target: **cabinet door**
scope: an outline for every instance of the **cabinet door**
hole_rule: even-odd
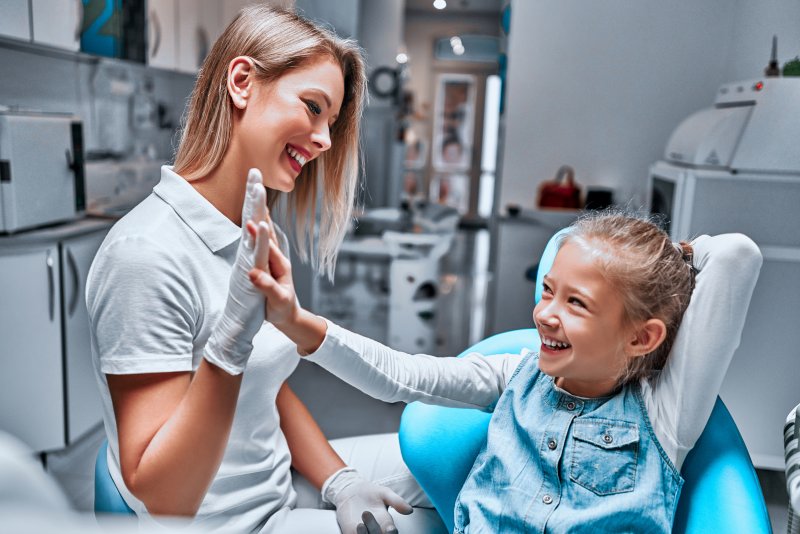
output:
[[[61,449],[65,444],[63,374],[62,369],[60,284],[58,250],[54,245],[14,251],[0,251],[0,367],[0,428],[18,437],[35,450]]]
[[[177,67],[179,71],[190,73],[196,73],[201,65],[214,42],[222,31],[221,24],[222,9],[220,3],[216,0],[178,0],[178,62]]]
[[[177,7],[176,0],[149,0],[147,10],[148,62],[150,66],[174,70],[177,66]]]
[[[30,26],[29,0],[3,0],[2,7],[2,16],[0,16],[0,35],[28,41],[31,39]]]
[[[69,50],[76,51],[80,49],[80,35],[83,18],[83,0],[30,0],[33,25],[33,41]]]
[[[93,367],[90,343],[89,322],[85,299],[85,284],[91,263],[107,232],[107,229],[66,240],[61,243],[61,269],[63,277],[63,302],[65,362],[66,368],[66,415],[67,441],[72,442],[102,420],[102,407]]]

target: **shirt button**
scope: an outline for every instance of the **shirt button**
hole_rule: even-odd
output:
[[[548,447],[550,450],[554,450],[557,448],[557,444],[556,440],[552,439],[551,438],[548,442]]]
[[[543,503],[548,505],[552,503],[553,502],[553,498],[548,494],[545,494],[542,499],[542,501]]]
[[[574,410],[576,406],[575,402],[571,401],[569,401],[566,405],[567,409],[571,411],[572,410]]]
[[[613,439],[611,435],[607,434],[605,434],[602,439],[603,439],[604,442],[608,444],[608,443],[612,443]]]

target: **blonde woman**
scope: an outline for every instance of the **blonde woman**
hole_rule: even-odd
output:
[[[91,269],[87,289],[96,375],[103,395],[105,427],[109,441],[109,470],[126,503],[146,522],[156,515],[194,517],[194,522],[231,532],[346,532],[390,532],[396,530],[387,506],[407,515],[412,507],[388,487],[365,479],[339,457],[304,406],[284,382],[299,362],[294,344],[264,320],[265,300],[246,277],[252,266],[265,267],[267,206],[285,199],[289,220],[297,220],[290,237],[303,260],[308,258],[320,273],[331,273],[353,204],[358,165],[359,123],[365,97],[365,73],[360,48],[288,12],[260,6],[245,8],[216,42],[199,75],[190,103],[174,167],[165,167],[152,194],[115,225],[101,247]],[[397,456],[385,472],[363,473],[374,478],[391,475],[385,482],[411,500],[421,492]],[[300,509],[290,465],[320,491],[322,500],[337,510]],[[372,440],[369,450],[394,451],[397,444]],[[321,218],[317,241],[312,236],[317,208]],[[282,252],[288,253],[289,239],[279,230]]]

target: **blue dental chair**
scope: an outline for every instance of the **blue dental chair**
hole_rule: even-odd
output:
[[[119,514],[134,515],[133,510],[129,507],[120,494],[108,470],[107,457],[108,441],[104,440],[98,452],[95,465],[95,495],[94,510],[96,514]]]
[[[772,532],[765,501],[747,449],[730,414],[718,397],[705,429],[683,464],[682,475],[685,481],[677,508],[672,532],[691,534],[726,533],[768,534]],[[415,402],[406,406],[401,419],[399,436],[402,455],[409,468],[433,503],[449,531],[453,531],[456,498],[479,452],[485,443],[490,414],[476,410],[441,407]],[[535,329],[523,329],[497,334],[476,344],[460,355],[476,352],[486,355],[514,353],[538,343],[538,334]],[[548,272],[557,252],[557,238],[566,230],[562,230],[551,238],[543,254],[538,270],[535,299],[537,303],[541,296],[542,277]]]

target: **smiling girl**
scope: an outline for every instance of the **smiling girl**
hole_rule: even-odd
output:
[[[700,237],[691,244],[673,244],[662,230],[647,220],[612,212],[588,215],[579,220],[563,239],[532,316],[540,337],[522,354],[485,357],[476,353],[457,359],[403,354],[341,328],[298,307],[292,287],[289,264],[274,244],[270,245],[269,273],[253,268],[249,277],[267,295],[270,321],[296,343],[301,354],[374,397],[389,401],[419,401],[447,406],[477,408],[493,412],[486,441],[459,495],[455,512],[456,532],[670,532],[681,485],[680,467],[705,427],[730,361],[737,347],[762,259],[754,242],[740,234]]]
[[[94,259],[87,285],[93,359],[103,402],[110,474],[124,499],[144,523],[156,515],[184,516],[226,532],[340,532],[355,533],[357,528],[388,532],[395,527],[386,506],[408,514],[412,508],[389,488],[366,479],[346,463],[326,439],[304,405],[285,382],[299,362],[293,344],[264,319],[264,299],[246,277],[253,265],[265,268],[267,204],[283,203],[293,224],[288,238],[278,228],[272,234],[286,255],[290,244],[321,273],[331,273],[352,209],[358,169],[359,124],[365,99],[365,66],[359,47],[289,12],[254,5],[242,11],[214,45],[199,74],[188,108],[174,167],[164,166],[155,191],[114,226]],[[404,473],[397,453],[398,473],[364,472],[376,480],[395,474],[386,484],[397,490],[419,491],[407,469]],[[312,502],[300,503],[291,466],[318,490]],[[393,444],[361,448],[358,460],[370,468],[376,454]],[[319,505],[319,497],[337,511],[298,508]],[[316,239],[313,232],[316,216],[322,221]]]

